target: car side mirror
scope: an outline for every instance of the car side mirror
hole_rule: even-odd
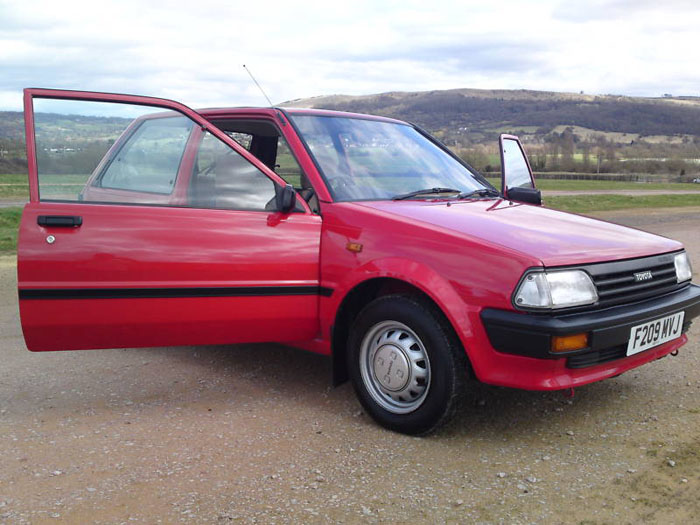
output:
[[[520,140],[517,136],[502,134],[499,138],[499,145],[501,162],[502,184],[501,192],[508,199],[515,201],[541,205],[541,192],[535,188],[534,176]]]
[[[539,189],[533,188],[512,187],[508,190],[508,194],[507,198],[513,201],[537,205],[541,205],[542,203],[541,193]]]
[[[282,186],[275,184],[276,199],[277,211],[284,213],[288,213],[294,209],[296,205],[296,192],[292,186],[288,184]]]

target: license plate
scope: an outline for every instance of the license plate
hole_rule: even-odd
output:
[[[630,338],[628,344],[626,355],[630,356],[674,339],[680,336],[684,317],[684,312],[678,312],[678,313],[652,321],[632,327],[630,333]]]

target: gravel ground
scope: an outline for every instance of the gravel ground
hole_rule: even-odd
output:
[[[0,208],[13,207],[18,207],[23,206],[27,203],[27,199],[19,200],[10,200],[0,199]]]
[[[666,358],[610,380],[580,388],[572,400],[559,393],[526,392],[474,384],[470,401],[451,425],[427,439],[407,437],[382,430],[363,413],[348,384],[336,389],[329,388],[330,364],[324,358],[276,345],[253,345],[36,353],[25,350],[18,319],[14,259],[0,257],[0,521],[7,523],[218,523],[449,522],[528,523],[692,523],[700,513],[700,322],[690,330],[691,342],[674,358]],[[695,283],[700,265],[699,207],[676,210],[612,212],[600,216],[684,241],[696,264]]]

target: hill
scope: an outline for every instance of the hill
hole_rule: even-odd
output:
[[[686,97],[645,98],[610,95],[591,95],[521,90],[496,90],[452,89],[454,90],[419,92],[392,92],[373,95],[357,96],[337,95],[294,100],[283,103],[282,106],[321,108],[346,111],[378,114],[410,121],[432,130],[460,127],[487,133],[497,128],[509,127],[511,131],[523,128],[542,128],[542,132],[548,132],[558,126],[577,126],[603,132],[617,132],[644,135],[689,135],[700,136],[700,97]]]
[[[609,95],[593,95],[522,90],[494,90],[454,89],[442,91],[414,92],[393,92],[361,96],[334,95],[287,101],[282,106],[320,108],[343,111],[377,114],[409,121],[428,129],[480,170],[490,171],[498,169],[497,138],[500,133],[518,134],[527,146],[534,168],[539,171],[564,171],[674,174],[683,180],[700,171],[700,97],[674,97],[650,98]]]
[[[0,113],[0,173],[21,173],[26,172],[26,154],[24,146],[24,125],[23,114],[20,112],[13,112],[5,111]]]
[[[81,143],[83,147],[88,147],[97,142],[112,142],[132,120],[116,117],[101,117],[77,115],[62,115],[50,113],[36,113],[37,123],[37,136],[41,136],[44,144],[59,147],[63,147],[64,133],[65,128],[71,129],[73,140]],[[0,112],[0,173],[18,173],[26,171],[26,155],[24,141],[24,118],[22,112]]]

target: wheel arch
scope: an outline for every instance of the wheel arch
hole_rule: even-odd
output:
[[[443,317],[456,339],[462,346],[469,360],[468,353],[456,324],[466,322],[466,316],[460,315],[456,316],[446,307],[445,300],[451,305],[455,300],[461,302],[454,290],[450,287],[453,297],[435,297],[422,286],[394,276],[376,276],[355,284],[344,296],[337,310],[332,328],[331,345],[332,343],[333,385],[338,386],[348,380],[347,357],[347,341],[353,321],[364,307],[374,300],[385,295],[404,294],[419,298],[433,307],[437,313]]]

